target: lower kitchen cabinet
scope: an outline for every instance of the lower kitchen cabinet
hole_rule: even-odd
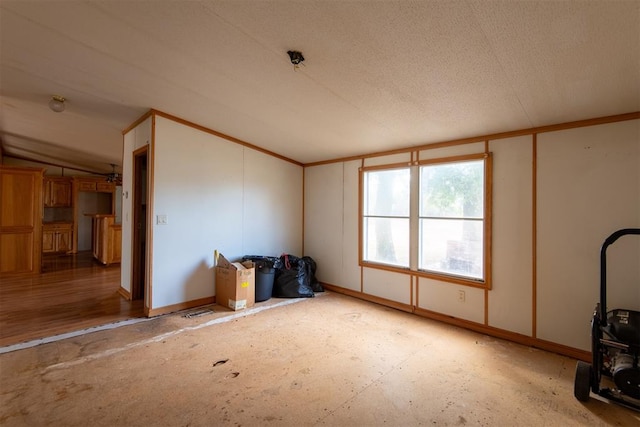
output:
[[[43,226],[43,230],[42,249],[43,253],[69,252],[71,249],[73,232],[71,223],[45,223]]]

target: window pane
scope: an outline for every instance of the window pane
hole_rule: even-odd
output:
[[[483,160],[429,165],[420,167],[420,217],[482,218],[484,209],[484,176],[484,164]]]
[[[395,169],[391,170],[366,172],[364,175],[364,214],[378,216],[409,216],[410,178],[410,170],[408,169]]]
[[[370,217],[364,219],[363,229],[364,233],[364,259],[368,261],[377,262],[407,267],[409,266],[409,218],[374,218]]]
[[[481,279],[483,278],[483,221],[475,220],[427,219],[420,219],[420,254],[419,269]]]

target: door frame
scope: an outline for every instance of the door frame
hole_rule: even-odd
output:
[[[132,214],[131,231],[132,235],[131,266],[131,300],[137,300],[142,299],[144,308],[145,315],[148,315],[150,303],[149,260],[149,210],[150,206],[149,165],[149,147],[146,145],[132,152]],[[138,232],[137,227],[141,221],[144,221],[145,229]],[[141,168],[141,163],[144,159],[145,164],[145,168]],[[143,201],[146,208],[146,212],[142,210]],[[146,185],[143,187],[142,179],[146,180]],[[144,235],[144,241],[140,238]],[[143,255],[140,253],[144,249]]]

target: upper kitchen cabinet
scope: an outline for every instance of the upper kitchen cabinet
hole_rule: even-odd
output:
[[[107,182],[104,177],[75,177],[74,180],[76,185],[77,191],[82,192],[98,192],[115,193],[115,183],[111,182]]]
[[[72,182],[70,177],[51,177],[45,176],[44,181],[44,207],[72,207]]]

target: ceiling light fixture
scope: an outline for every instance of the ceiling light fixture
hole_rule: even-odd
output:
[[[287,52],[290,58],[291,63],[294,65],[294,70],[298,68],[299,68],[299,66],[305,59],[301,52],[297,51],[289,51]]]
[[[51,100],[49,102],[49,107],[52,111],[57,112],[63,112],[65,109],[65,103],[66,99],[64,97],[57,95],[53,95]]]
[[[115,171],[116,164],[110,164],[112,167],[112,172],[107,175],[106,181],[110,183],[116,183],[117,186],[120,183],[121,179],[120,175]]]

